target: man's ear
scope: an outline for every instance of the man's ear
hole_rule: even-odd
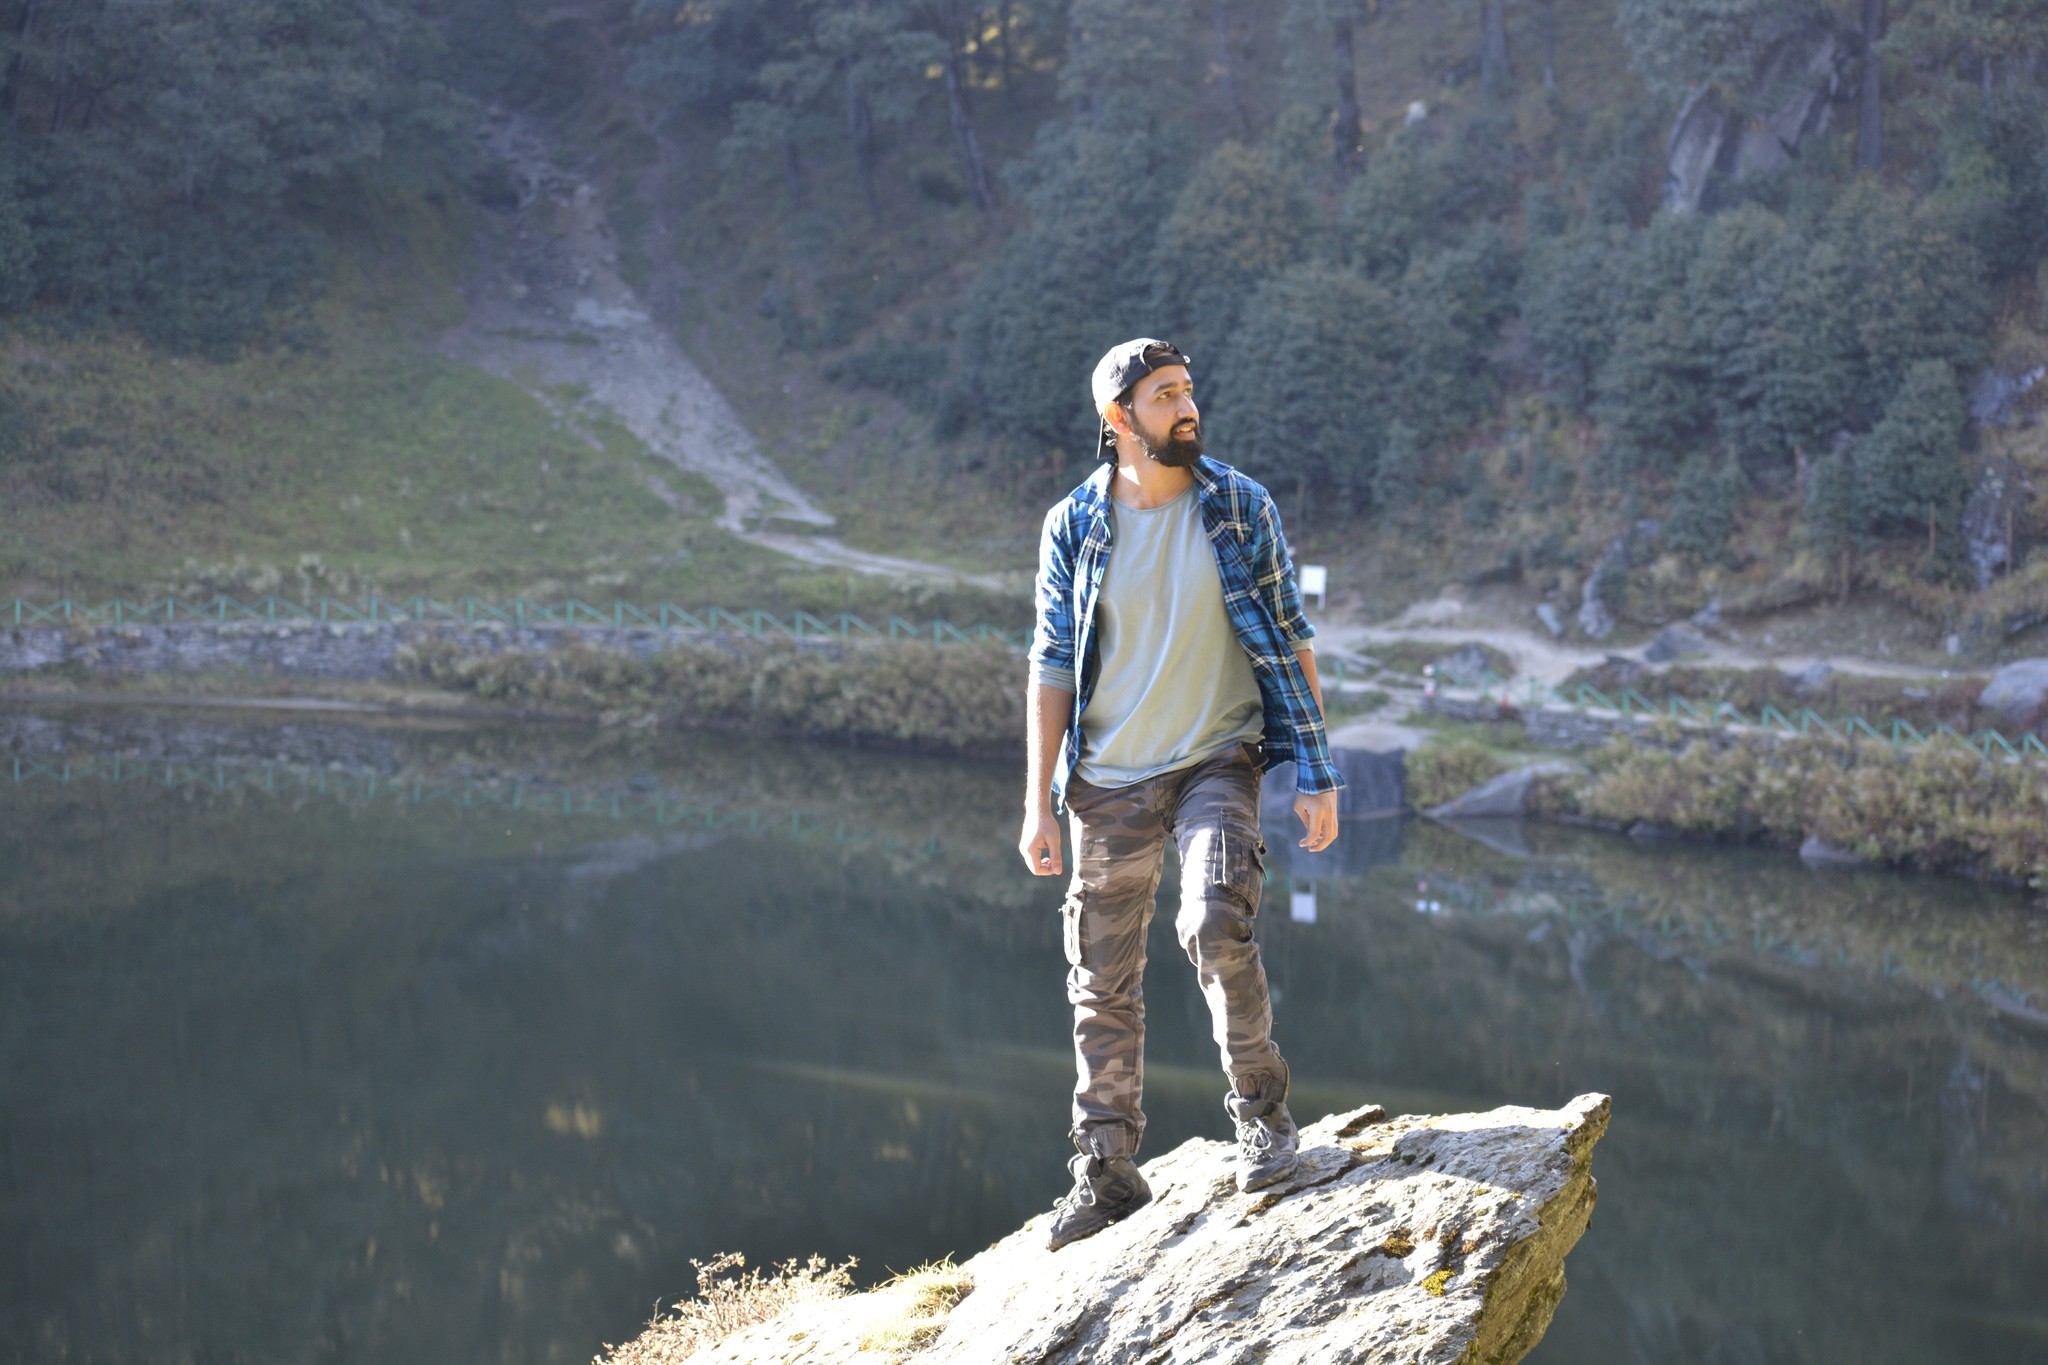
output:
[[[1112,430],[1121,435],[1132,435],[1129,425],[1128,415],[1122,404],[1113,401],[1103,405],[1101,414],[1102,419]]]

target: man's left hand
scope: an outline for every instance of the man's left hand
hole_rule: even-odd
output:
[[[1317,794],[1296,794],[1293,810],[1303,823],[1307,834],[1297,845],[1307,851],[1318,852],[1332,844],[1338,835],[1338,792],[1333,791]]]

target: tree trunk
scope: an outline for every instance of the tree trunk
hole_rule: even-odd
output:
[[[1541,0],[1542,77],[1545,90],[1554,92],[1556,88],[1555,62],[1556,28],[1555,0]]]
[[[1505,88],[1510,75],[1506,13],[1506,0],[1482,0],[1482,22],[1481,65],[1483,89],[1490,95],[1499,95]]]
[[[1339,169],[1349,168],[1363,144],[1362,119],[1357,90],[1354,47],[1354,23],[1348,18],[1342,18],[1333,25],[1333,56],[1336,87],[1336,113],[1332,131],[1333,157]]]
[[[1861,17],[1862,23],[1863,68],[1860,84],[1856,161],[1858,171],[1877,173],[1882,170],[1881,58],[1878,49],[1885,23],[1885,0],[1863,0]]]
[[[0,89],[0,114],[13,121],[17,107],[20,87],[25,75],[27,48],[36,7],[36,0],[24,0],[14,33],[15,49],[8,63],[4,79],[4,89]]]
[[[984,162],[979,151],[966,89],[959,74],[960,56],[957,43],[950,53],[943,72],[951,124],[958,146],[970,194],[978,213],[985,219],[993,215],[994,202]]]
[[[872,111],[850,73],[847,79],[848,103],[847,113],[848,131],[863,196],[873,221],[879,222],[881,215],[874,183],[874,146]]]
[[[1230,49],[1228,14],[1230,0],[1214,0],[1212,15],[1213,54],[1212,63],[1218,81],[1226,98],[1236,110],[1243,130],[1247,136],[1253,135],[1254,127],[1237,82],[1233,56]]]
[[[1007,96],[1013,93],[1014,67],[1014,45],[1012,32],[1013,8],[1012,0],[1001,0],[996,9],[997,25],[1001,40],[1000,61],[999,69],[1002,88]]]
[[[792,213],[801,213],[805,207],[804,184],[799,149],[795,138],[785,138],[785,169]]]
[[[1078,11],[1069,6],[1066,40],[1066,60],[1072,62],[1078,57],[1084,38]],[[1076,120],[1089,116],[1091,100],[1088,95],[1077,93],[1074,97],[1073,112]],[[1100,119],[1090,119],[1091,125]]]

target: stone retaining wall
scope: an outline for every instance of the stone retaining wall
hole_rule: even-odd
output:
[[[1436,697],[1425,703],[1426,711],[1460,720],[1490,723],[1504,721],[1522,726],[1531,742],[1541,747],[1566,750],[1600,746],[1620,729],[1640,729],[1647,721],[1554,706],[1531,709],[1512,707],[1504,709],[1498,700]]]

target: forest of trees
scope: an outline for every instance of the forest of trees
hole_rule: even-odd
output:
[[[1080,377],[1106,344],[1140,332],[1167,335],[1196,356],[1207,416],[1234,460],[1282,490],[1315,487],[1319,513],[1404,523],[1451,508],[1482,529],[1509,495],[1539,508],[1591,497],[1663,521],[1666,546],[1700,564],[1723,555],[1744,498],[1800,498],[1809,543],[1835,559],[1883,543],[1923,545],[1928,576],[1960,578],[1959,524],[1973,484],[1967,397],[2014,319],[2038,329],[2048,235],[2048,8],[2034,0],[1211,0],[420,0],[8,0],[0,5],[0,308],[77,325],[129,326],[162,345],[216,354],[273,335],[278,318],[319,283],[317,242],[367,197],[468,185],[479,101],[564,98],[556,26],[574,18],[611,46],[614,77],[668,135],[716,145],[721,177],[770,215],[852,255],[916,212],[972,223],[958,285],[936,329],[849,305],[835,323],[789,305],[788,337],[846,383],[887,389],[922,409],[967,464],[1071,470],[1090,445]],[[1369,54],[1425,22],[1457,30],[1465,54],[1404,117],[1360,78]],[[1566,35],[1594,22],[1614,40],[1615,68],[1572,83]],[[1511,491],[1485,457],[1512,444]],[[1568,431],[1591,451],[1560,455]]]
[[[917,117],[950,125],[963,197],[1008,228],[968,286],[938,346],[880,339],[852,350],[835,371],[927,402],[938,425],[994,459],[1071,466],[1090,429],[1075,379],[1107,342],[1138,332],[1167,334],[1198,357],[1208,415],[1235,459],[1281,488],[1315,487],[1317,507],[1400,522],[1454,501],[1481,527],[1505,494],[1470,447],[1518,398],[1535,395],[1557,419],[1522,432],[1513,483],[1536,505],[1568,503],[1590,477],[1611,500],[1664,517],[1666,546],[1699,564],[1721,557],[1746,496],[1801,497],[1810,542],[1829,556],[1892,539],[1928,546],[1926,576],[1960,577],[1959,525],[1971,487],[1965,396],[1992,357],[1995,323],[2018,302],[2037,306],[2048,241],[2048,8],[2021,0],[1475,0],[1436,6],[1469,33],[1469,66],[1445,72],[1439,106],[1367,129],[1357,56],[1411,18],[1420,0],[1291,0],[1283,15],[1232,0],[899,0],[848,5],[642,0],[663,29],[641,46],[633,75],[650,96],[721,122],[730,154],[779,166],[790,210],[805,209],[816,164],[850,162],[872,215],[877,138]],[[1597,7],[1629,56],[1596,103],[1561,93],[1559,25]],[[973,96],[1008,102],[1027,73],[1050,73],[1030,148],[992,173],[977,139]],[[1591,461],[1551,458],[1550,435],[1569,422],[1594,432]],[[1714,139],[1692,186],[1676,183],[1700,127]],[[936,393],[916,379],[949,349],[954,382]]]

